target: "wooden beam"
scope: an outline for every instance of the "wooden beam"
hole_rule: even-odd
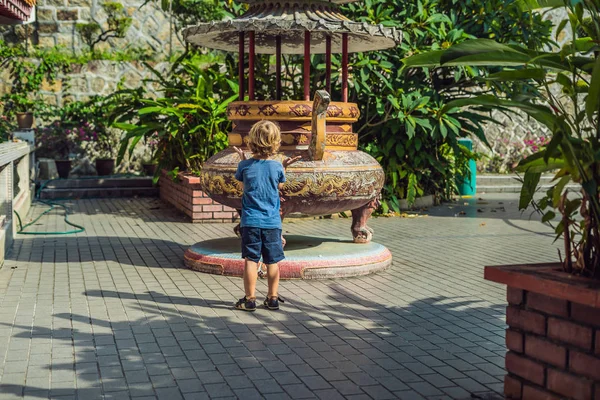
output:
[[[331,94],[331,41],[332,39],[330,35],[327,35],[326,38],[326,88],[327,92]]]
[[[311,35],[310,31],[305,31],[304,46],[304,100],[309,102],[310,98],[310,47]]]
[[[348,34],[343,32],[342,37],[342,102],[348,102]]]
[[[245,59],[244,55],[245,55],[244,51],[245,47],[244,42],[244,33],[242,30],[239,34],[239,44],[238,67],[238,72],[239,78],[238,76],[239,90],[239,96],[238,98],[240,102],[244,100],[245,89],[244,85],[245,81],[244,72],[244,63]]]
[[[249,34],[249,79],[248,86],[249,96],[249,100],[255,100],[255,79],[254,75],[255,69],[255,31],[251,31]]]
[[[282,94],[281,71],[281,66],[282,59],[281,46],[282,44],[280,35],[277,35],[276,38],[276,100],[281,100]]]

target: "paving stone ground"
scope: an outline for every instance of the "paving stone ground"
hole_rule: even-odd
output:
[[[280,293],[286,300],[280,312],[261,310],[250,314],[231,309],[233,302],[243,294],[241,279],[195,273],[185,268],[181,258],[187,246],[204,239],[232,236],[232,224],[194,225],[186,222],[175,212],[155,199],[84,200],[68,202],[73,222],[83,225],[87,231],[76,235],[19,236],[0,273],[0,399],[158,399],[163,400],[219,398],[260,399],[448,399],[497,398],[503,389],[505,287],[482,280],[484,265],[556,260],[557,254],[550,227],[541,224],[538,217],[517,213],[514,195],[488,195],[484,202],[435,207],[419,218],[376,218],[370,224],[376,231],[375,240],[389,247],[395,256],[392,268],[383,273],[359,278],[319,281],[283,281]],[[283,226],[286,233],[349,236],[349,219],[296,220]],[[66,229],[60,211],[53,211],[31,228],[40,232]],[[29,219],[43,211],[46,206],[36,205]],[[266,281],[260,281],[259,292],[266,294]]]

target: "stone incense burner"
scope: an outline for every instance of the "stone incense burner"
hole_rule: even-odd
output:
[[[301,155],[303,160],[290,166],[286,173],[287,181],[282,192],[281,218],[294,213],[309,215],[323,215],[352,210],[352,233],[355,242],[366,243],[372,239],[372,231],[365,223],[378,203],[379,195],[384,183],[384,172],[376,160],[364,152],[357,150],[358,138],[352,127],[359,119],[359,106],[348,102],[348,52],[376,50],[395,46],[401,39],[400,33],[393,28],[350,21],[339,12],[338,4],[354,1],[343,0],[325,1],[301,0],[286,2],[263,0],[252,0],[245,14],[237,19],[206,23],[187,28],[183,32],[185,39],[192,44],[239,53],[239,100],[228,105],[227,114],[233,126],[229,136],[229,148],[217,154],[205,163],[201,176],[202,189],[215,201],[237,209],[241,208],[242,184],[233,178],[240,158],[230,146],[236,146],[248,151],[247,140],[250,128],[256,121],[269,120],[279,123],[283,134],[279,159]],[[281,60],[282,54],[304,54],[304,100],[281,100]],[[259,53],[276,55],[276,100],[256,100],[254,92],[254,58]],[[310,54],[326,54],[326,81],[315,92],[311,102],[310,83]],[[341,101],[331,101],[331,52],[342,53],[341,79],[342,85]],[[246,98],[245,54],[248,54],[248,97]]]

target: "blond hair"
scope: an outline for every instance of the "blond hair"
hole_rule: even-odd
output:
[[[261,120],[253,125],[249,133],[249,140],[248,144],[250,149],[255,156],[262,157],[267,157],[275,155],[278,151],[280,147],[281,137],[279,126],[274,122],[266,120]]]

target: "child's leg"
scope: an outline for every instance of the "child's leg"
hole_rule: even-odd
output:
[[[278,263],[285,258],[284,257],[282,242],[282,233],[281,229],[267,229],[263,231],[262,241],[263,243],[262,253],[263,259],[267,267],[268,289],[268,293],[267,300],[278,296],[278,291],[280,275],[279,267]]]
[[[256,298],[255,294],[257,278],[257,271],[258,263],[247,259],[245,261],[245,266],[244,273],[243,277],[244,283],[245,294],[247,298]]]
[[[267,264],[268,290],[268,298],[270,298],[278,296],[278,289],[280,277],[279,267],[277,263],[273,264]]]
[[[261,248],[262,244],[261,239],[261,233],[259,228],[244,227],[241,229],[242,239],[242,256],[245,260],[245,265],[243,277],[244,283],[245,294],[247,298],[255,298],[255,294],[257,275],[258,262],[261,256]]]

